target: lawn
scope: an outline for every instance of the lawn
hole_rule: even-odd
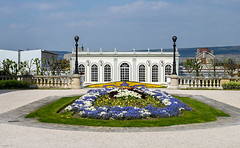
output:
[[[184,124],[199,123],[209,122],[217,120],[217,117],[229,117],[229,115],[221,111],[203,103],[188,97],[184,97],[174,96],[175,97],[192,108],[193,111],[183,111],[182,115],[177,117],[163,118],[142,119],[126,120],[113,120],[93,119],[76,117],[73,112],[61,112],[67,105],[71,104],[75,100],[79,98],[79,95],[74,97],[65,97],[58,100],[33,112],[26,116],[26,118],[37,118],[40,122],[51,123],[63,124],[78,125],[95,126],[118,127],[154,127],[167,126]]]

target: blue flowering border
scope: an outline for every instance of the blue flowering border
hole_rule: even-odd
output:
[[[99,96],[107,94],[112,91],[113,91],[119,88],[107,88],[95,89],[89,90],[86,94],[82,96],[73,103],[65,108],[65,110],[71,111],[75,111],[79,113],[81,117],[83,117],[95,119],[103,119],[107,120],[112,119],[122,120],[127,119],[125,120],[136,119],[144,119],[148,117],[157,118],[164,118],[169,117],[178,116],[182,110],[192,111],[192,109],[185,104],[180,101],[169,94],[167,92],[159,90],[154,90],[152,91],[148,89],[141,87],[143,88],[134,88],[148,95],[150,95],[158,99],[161,103],[165,104],[166,107],[162,108],[153,107],[152,105],[147,106],[143,108],[133,107],[129,106],[125,107],[116,106],[112,107],[108,106],[102,107],[95,107],[93,106],[95,101],[96,101]]]

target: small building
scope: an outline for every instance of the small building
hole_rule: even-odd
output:
[[[196,52],[195,58],[200,61],[201,61],[202,68],[205,69],[209,69],[213,68],[213,65],[215,61],[214,62],[215,58],[215,55],[214,57],[213,52],[215,51],[211,50],[211,53],[208,48],[200,48],[198,49],[197,50],[197,54]]]
[[[199,68],[200,72],[200,76],[208,77],[225,76],[226,74],[224,69],[223,66],[218,66],[217,64],[217,60],[214,54],[214,50],[211,50],[211,53],[210,50],[207,48],[198,48],[194,58],[190,58],[193,59],[195,58],[200,65],[201,67]],[[192,73],[190,73],[188,72],[192,70],[191,69],[187,69],[183,66],[181,66],[181,75],[184,76],[195,76],[194,70]]]
[[[138,52],[134,49],[128,52],[120,52],[116,49],[112,52],[103,52],[101,48],[99,52],[90,52],[88,48],[87,51],[78,51],[78,66],[79,73],[85,74],[85,83],[99,83],[119,81],[133,81],[144,82],[148,83],[161,84],[166,82],[166,76],[172,74],[173,52],[171,51],[165,51],[162,49],[160,49],[156,52],[151,52],[149,48],[147,52]],[[71,57],[72,72],[74,73],[75,69],[76,53],[74,50]],[[177,72],[179,68],[179,56],[180,56],[178,52],[176,52],[176,68]]]

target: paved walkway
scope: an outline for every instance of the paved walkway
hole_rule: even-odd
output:
[[[125,129],[116,131],[118,132],[106,131],[100,132],[96,130],[75,130],[61,129],[61,125],[54,125],[55,129],[46,128],[35,126],[24,126],[9,122],[9,123],[1,121],[0,124],[0,147],[240,147],[240,130],[239,117],[234,120],[229,122],[229,120],[221,119],[217,122],[226,121],[230,124],[215,124],[219,126],[211,126],[214,124],[209,122],[206,126],[198,125],[184,125],[172,127],[159,128],[156,130],[151,130],[142,132],[142,130],[132,132]],[[27,90],[5,91],[0,90],[0,115],[5,115],[10,112],[16,110],[25,105],[41,100],[46,97],[54,99],[60,96],[78,95],[87,92],[86,88],[81,90]],[[215,99],[217,104],[226,103],[229,108],[233,108],[237,115],[240,107],[240,91],[205,90],[166,90],[170,93],[175,94],[193,95],[197,98],[206,97],[212,99],[208,102],[214,102]],[[197,128],[199,127],[205,127],[203,128]],[[177,129],[175,130],[169,130],[171,129]],[[80,129],[84,127],[79,127]]]

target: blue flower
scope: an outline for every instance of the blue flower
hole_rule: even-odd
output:
[[[95,119],[103,119],[108,120],[110,119],[121,120],[142,119],[147,117],[160,118],[165,118],[169,117],[178,116],[182,110],[192,111],[192,109],[185,104],[180,101],[169,94],[167,92],[159,90],[150,91],[150,90],[143,87],[140,88],[136,87],[134,89],[135,92],[146,94],[144,95],[151,94],[160,101],[160,102],[165,103],[166,107],[162,108],[158,108],[151,105],[141,108],[129,106],[124,107],[116,106],[112,107],[108,106],[102,107],[94,107],[93,105],[99,95],[100,96],[105,95],[111,92],[116,90],[116,88],[111,88],[93,89],[89,90],[87,94],[74,101],[74,103],[65,108],[75,111],[79,113],[81,117],[83,117]],[[124,86],[128,83],[123,83]]]

